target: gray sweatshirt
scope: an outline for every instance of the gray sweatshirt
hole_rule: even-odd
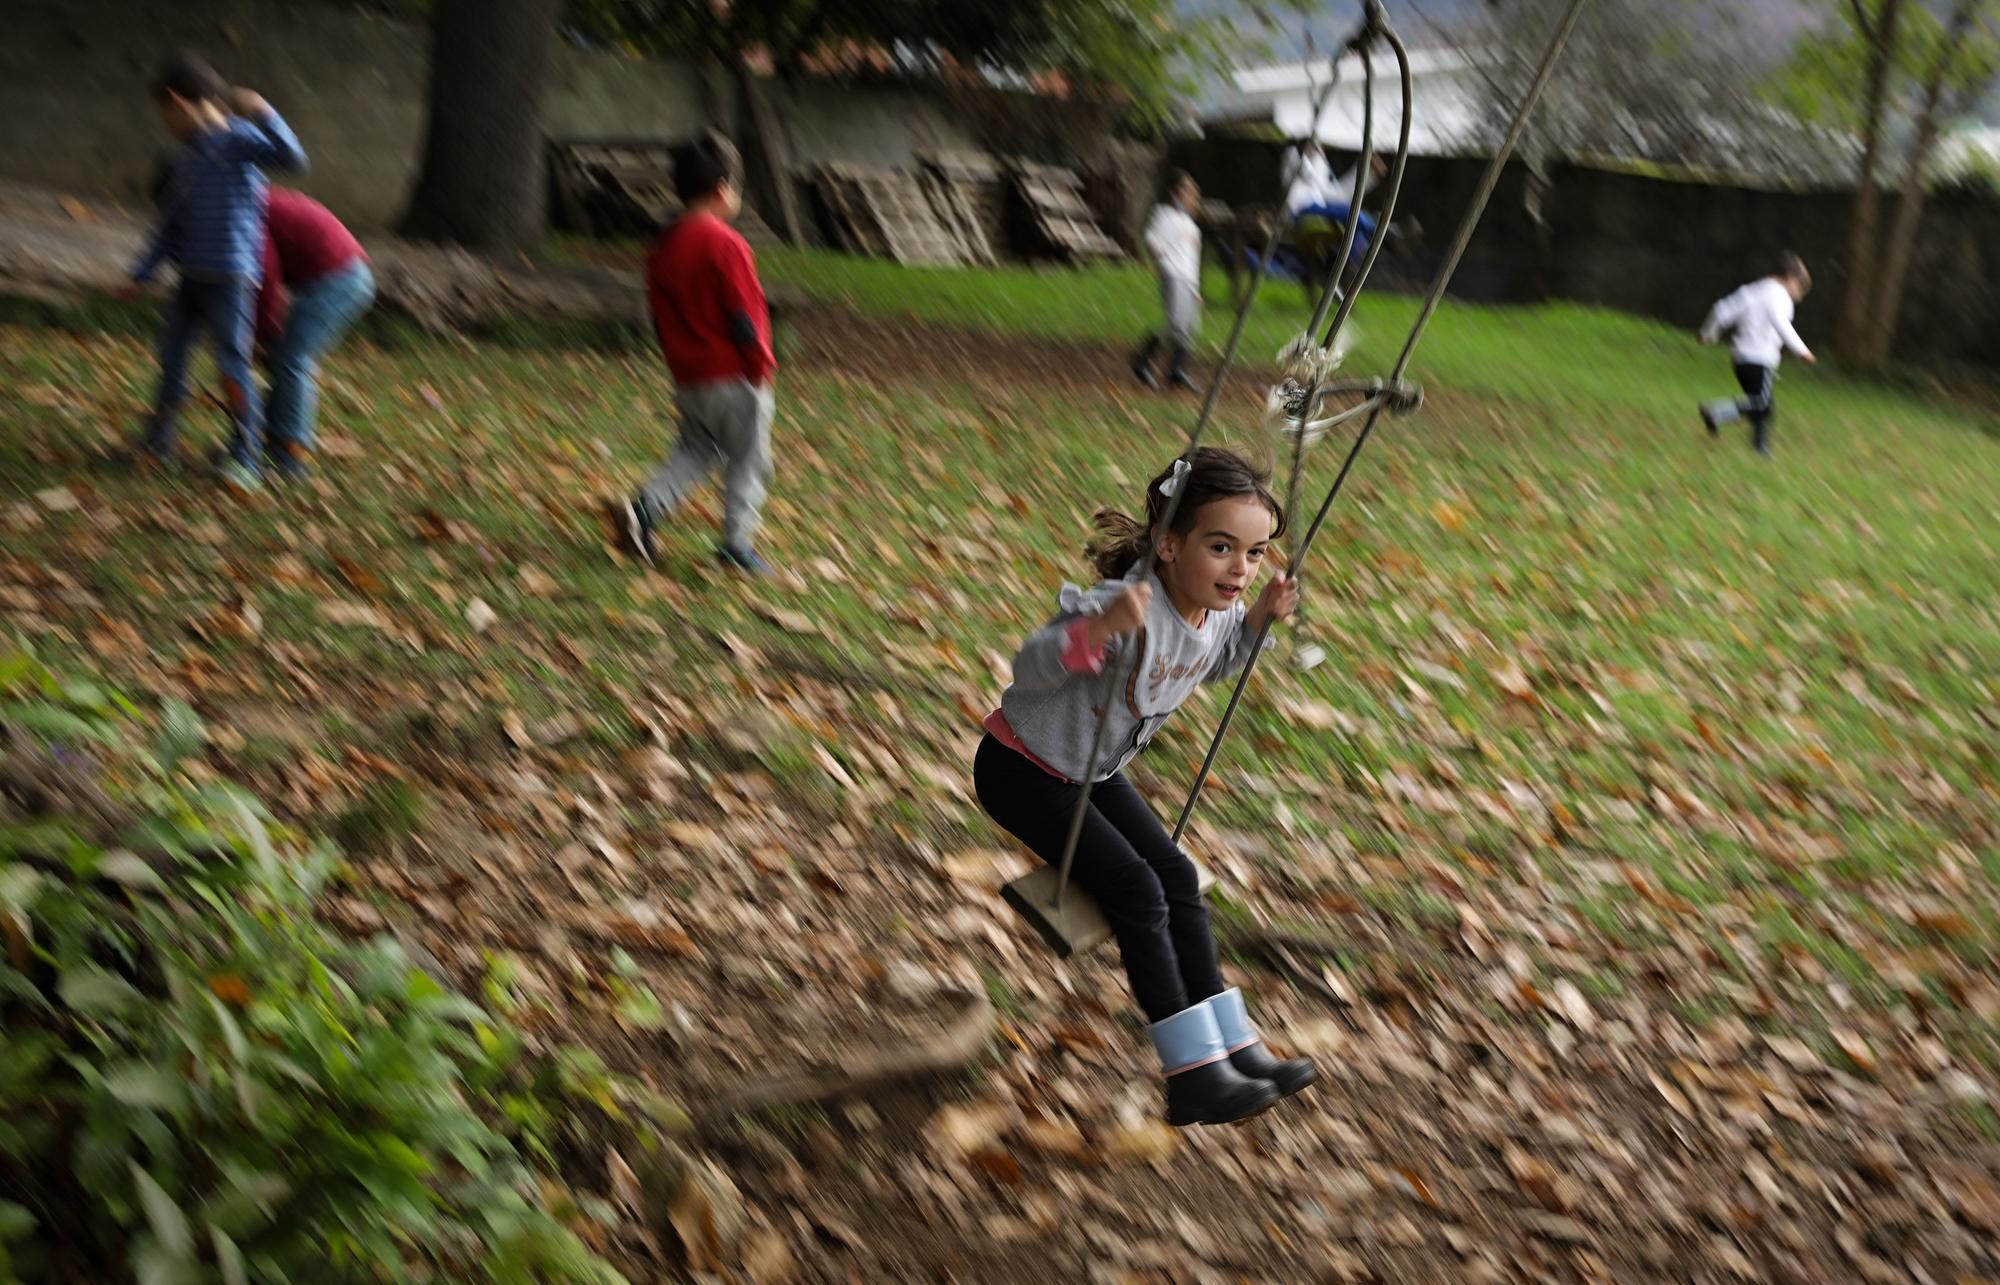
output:
[[[1107,580],[1087,590],[1066,583],[1059,596],[1060,614],[1026,640],[1014,660],[1013,680],[1002,695],[1001,711],[1010,729],[1035,758],[1070,780],[1082,780],[1108,672],[1117,674],[1117,690],[1099,762],[1090,776],[1101,782],[1124,768],[1201,682],[1223,680],[1241,671],[1248,661],[1255,636],[1245,628],[1247,609],[1240,604],[1225,611],[1210,611],[1199,627],[1189,624],[1173,607],[1156,575],[1145,622],[1138,634],[1109,641],[1095,670],[1081,636],[1081,621],[1099,615],[1134,579]]]

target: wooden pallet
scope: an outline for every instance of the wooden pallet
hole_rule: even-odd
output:
[[[1071,170],[1021,163],[1012,167],[1013,190],[1021,202],[1031,228],[1047,252],[1071,262],[1119,258],[1123,253],[1117,243],[1103,232],[1085,198],[1082,179]]]
[[[844,248],[909,264],[956,264],[974,260],[977,252],[966,244],[960,230],[940,219],[937,208],[919,174],[842,165],[826,165],[819,170],[819,187]]]
[[[550,140],[549,167],[553,212],[558,229],[599,237],[650,236],[678,216],[683,208],[673,186],[671,153],[675,141],[664,139],[610,139],[602,140]],[[761,246],[773,242],[773,234],[752,208],[744,206],[735,225],[751,244]]]

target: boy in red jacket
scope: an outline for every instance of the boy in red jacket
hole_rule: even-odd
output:
[[[646,284],[660,349],[675,380],[682,435],[675,451],[632,498],[612,503],[613,515],[633,554],[650,564],[659,556],[656,528],[709,473],[721,468],[725,478],[723,538],[716,555],[725,565],[758,576],[771,571],[752,546],[769,475],[774,372],[768,306],[748,243],[728,224],[741,209],[740,159],[732,143],[709,131],[674,150],[675,187],[684,213],[663,232],[649,255]]]
[[[375,284],[367,255],[348,229],[323,205],[296,191],[274,186],[268,188],[262,283],[256,306],[257,338],[270,378],[265,449],[268,463],[286,478],[304,477],[313,448],[319,362],[374,300]]]

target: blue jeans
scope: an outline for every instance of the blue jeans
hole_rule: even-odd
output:
[[[223,379],[235,432],[229,449],[232,457],[254,472],[261,462],[261,415],[258,392],[251,376],[251,352],[256,281],[242,278],[217,281],[182,278],[169,304],[159,346],[161,373],[153,414],[145,434],[144,449],[159,456],[171,454],[176,436],[178,415],[185,397],[188,357],[198,329],[207,329]]]
[[[271,379],[267,427],[273,446],[308,451],[313,448],[318,362],[370,305],[375,295],[374,277],[366,260],[348,265],[294,288],[284,330],[266,357]]]

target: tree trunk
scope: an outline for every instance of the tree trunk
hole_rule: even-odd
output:
[[[1835,352],[1845,361],[1864,361],[1869,341],[1872,308],[1876,295],[1876,245],[1879,231],[1881,198],[1879,172],[1896,43],[1899,38],[1903,0],[1883,0],[1871,29],[1862,32],[1870,47],[1864,112],[1863,154],[1848,223],[1843,288],[1835,323]]]
[[[737,80],[741,145],[748,197],[776,235],[790,245],[802,241],[803,226],[797,193],[792,179],[788,148],[780,124],[771,108],[764,79],[756,74],[739,55],[733,65]]]
[[[431,24],[431,78],[426,136],[419,178],[400,230],[408,237],[456,242],[483,251],[510,250],[531,242],[541,231],[546,201],[543,101],[562,0],[437,0]]]
[[[1927,70],[1922,103],[1879,276],[1879,288],[1861,364],[1866,369],[1881,370],[1891,359],[1908,275],[1927,193],[1929,166],[1940,130],[1940,119],[1948,76],[1959,46],[1969,33],[1980,0],[1959,0],[1950,19],[1946,35]]]

